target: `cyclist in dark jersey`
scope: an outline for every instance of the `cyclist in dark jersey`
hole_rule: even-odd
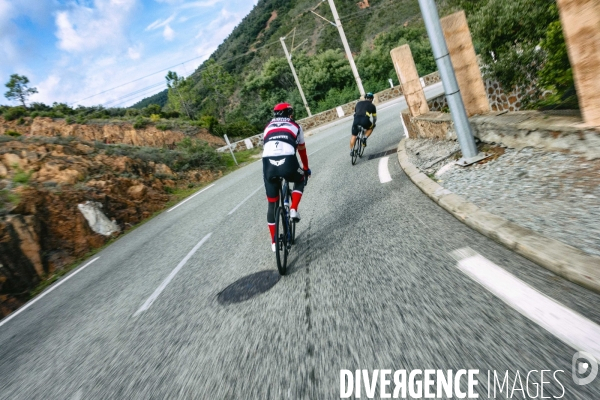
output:
[[[298,206],[302,196],[306,180],[312,174],[308,166],[308,160],[303,131],[300,125],[293,120],[293,107],[287,103],[279,103],[274,108],[274,117],[266,127],[263,135],[264,147],[262,156],[263,164],[263,174],[268,204],[267,221],[271,236],[271,243],[272,251],[275,252],[275,217],[274,212],[276,203],[279,199],[279,189],[276,178],[284,177],[288,182],[294,182],[294,188],[291,195],[290,215],[296,222],[300,221],[300,215],[298,211]],[[300,156],[302,163],[301,169],[296,154]]]
[[[363,147],[367,145],[367,139],[372,133],[376,125],[377,115],[376,107],[373,103],[374,95],[370,92],[365,95],[365,100],[360,101],[355,105],[354,119],[352,127],[352,134],[350,142],[351,156],[353,156],[353,150],[359,130],[358,126],[362,126],[366,130],[365,135],[366,136],[362,143]]]

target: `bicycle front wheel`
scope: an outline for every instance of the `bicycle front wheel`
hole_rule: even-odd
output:
[[[285,212],[282,207],[278,207],[276,211],[276,225],[275,229],[276,247],[276,253],[277,267],[279,272],[282,276],[286,274],[287,270],[288,243],[287,236],[286,223],[285,216]]]

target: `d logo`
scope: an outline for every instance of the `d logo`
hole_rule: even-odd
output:
[[[574,354],[572,361],[572,375],[574,383],[578,385],[586,385],[592,382],[596,377],[598,373],[598,365],[597,361],[591,354],[581,351]]]

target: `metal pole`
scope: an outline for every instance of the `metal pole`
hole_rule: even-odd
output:
[[[308,113],[308,116],[311,117],[312,115],[308,105],[300,83],[296,73],[295,69],[291,60],[291,56],[288,52],[287,48],[284,41],[285,37],[281,37],[280,40],[285,53],[286,58],[290,66],[294,78],[298,88],[305,107]]]
[[[362,97],[366,94],[362,84],[358,71],[355,64],[341,23],[333,0],[328,0],[331,8],[332,13],[342,41],[347,57],[350,63],[351,68]]]
[[[449,106],[456,130],[458,139],[464,159],[468,162],[478,154],[478,152],[457,82],[440,22],[436,6],[434,0],[418,0],[430,41],[435,59],[443,84],[447,101]]]
[[[233,151],[233,147],[228,138],[226,134],[224,134],[224,138],[225,140],[236,165],[239,165],[236,159]]]

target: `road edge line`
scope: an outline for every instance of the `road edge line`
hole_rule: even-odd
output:
[[[81,267],[77,268],[72,272],[66,276],[60,279],[54,283],[46,290],[10,314],[0,321],[0,327],[2,326],[25,310],[58,287],[77,274],[99,259],[101,257],[98,256],[93,259]]]
[[[552,239],[486,211],[433,181],[410,162],[406,153],[406,139],[401,139],[398,148],[398,160],[405,173],[416,186],[430,198],[457,219],[478,232],[539,265],[568,280],[595,292],[600,294],[600,258],[586,253],[574,247],[557,240]]]

